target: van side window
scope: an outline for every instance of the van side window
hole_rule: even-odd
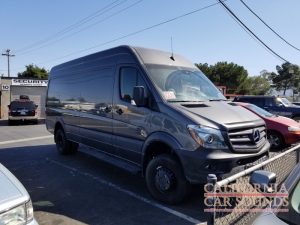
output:
[[[128,102],[131,102],[133,95],[133,90],[134,86],[144,86],[146,94],[147,92],[147,88],[146,84],[138,70],[136,68],[128,67],[124,67],[126,68],[121,68],[120,73],[120,91],[121,99]]]

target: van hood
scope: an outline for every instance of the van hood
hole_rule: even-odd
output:
[[[206,101],[208,102],[192,102],[176,103],[182,112],[188,114],[194,120],[196,124],[200,124],[208,126],[216,127],[222,129],[227,130],[246,127],[264,125],[264,121],[256,115],[248,110],[231,102],[223,101],[210,101],[212,102]],[[207,124],[206,125],[206,121],[210,123],[211,125]]]

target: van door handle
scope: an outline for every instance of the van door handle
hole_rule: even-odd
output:
[[[116,109],[116,113],[120,114],[119,115],[123,114],[123,111],[120,107],[117,111]]]

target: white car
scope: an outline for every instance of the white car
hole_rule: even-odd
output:
[[[34,218],[32,202],[28,193],[24,187],[16,177],[6,168],[0,163],[0,225],[39,225]]]

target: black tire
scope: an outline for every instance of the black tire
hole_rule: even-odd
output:
[[[268,139],[271,145],[271,148],[274,149],[278,150],[282,149],[285,145],[284,139],[283,138],[281,134],[277,132],[271,131],[269,131],[267,137],[268,135]]]
[[[145,175],[147,187],[151,195],[156,199],[165,203],[172,204],[176,204],[182,202],[188,194],[190,189],[190,186],[186,179],[179,163],[169,155],[163,154],[152,159],[148,164],[146,170],[146,177]]]
[[[8,125],[10,126],[14,125],[14,121],[12,120],[8,120]]]
[[[72,154],[76,153],[78,149],[78,143],[73,142],[66,139],[66,136],[63,130],[62,129],[58,129],[55,134],[55,141],[58,152],[63,155]]]

